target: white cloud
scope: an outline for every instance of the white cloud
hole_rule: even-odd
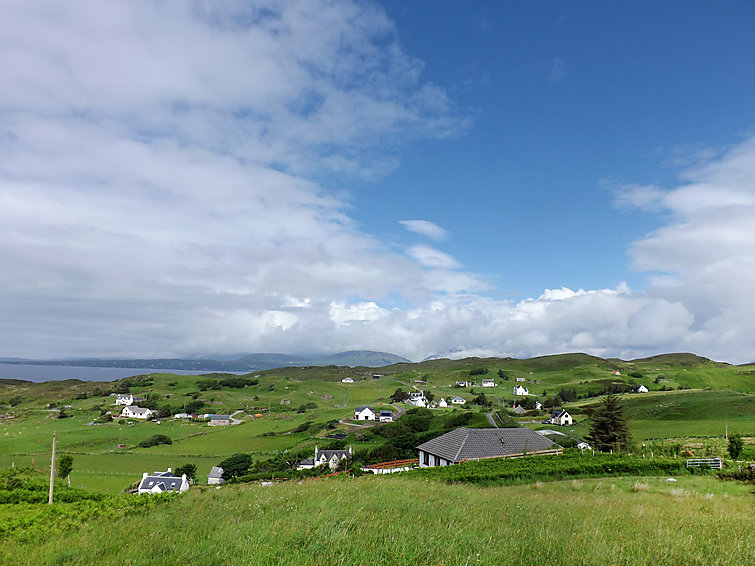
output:
[[[424,245],[413,245],[406,250],[408,254],[422,265],[426,267],[433,268],[454,269],[460,267],[460,264],[451,256],[430,246]]]
[[[406,229],[410,231],[434,240],[443,240],[447,238],[448,232],[443,228],[432,222],[424,220],[404,220],[400,222]]]
[[[110,2],[106,3],[5,2],[0,9],[0,229],[0,355],[44,357],[97,355],[156,356],[254,351],[314,352],[366,348],[390,351],[416,359],[437,353],[526,356],[576,350],[628,358],[671,350],[688,350],[730,361],[750,361],[755,305],[750,297],[755,283],[755,141],[751,140],[685,170],[678,188],[629,187],[619,200],[648,209],[670,211],[670,222],[630,248],[635,266],[651,274],[648,289],[546,290],[541,296],[514,303],[485,297],[486,282],[450,255],[428,245],[414,245],[403,254],[355,226],[342,199],[327,190],[327,179],[381,175],[397,164],[397,156],[385,150],[419,137],[444,138],[465,127],[442,88],[422,80],[422,63],[404,54],[391,22],[379,8],[362,2],[300,2]],[[407,220],[404,227],[431,239],[441,239],[446,231],[429,221]]]

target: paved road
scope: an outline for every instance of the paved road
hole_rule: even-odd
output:
[[[238,424],[242,422],[240,419],[235,419],[234,416],[245,411],[239,410],[230,415],[230,421],[232,425]]]

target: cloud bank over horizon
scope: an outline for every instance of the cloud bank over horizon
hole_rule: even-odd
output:
[[[755,139],[748,139],[684,168],[677,187],[623,185],[616,195],[617,204],[668,214],[666,223],[629,248],[634,268],[650,275],[645,289],[546,289],[540,296],[512,302],[485,296],[494,287],[487,276],[467,270],[463,260],[444,249],[454,236],[431,219],[408,219],[397,209],[397,229],[431,241],[402,246],[364,231],[350,214],[349,194],[334,187],[383,176],[398,166],[402,148],[418,140],[440,140],[462,134],[469,124],[444,88],[423,79],[423,63],[405,53],[394,25],[380,8],[365,3],[259,2],[252,3],[114,2],[103,5],[6,2],[0,24],[0,116],[0,335],[4,356],[32,357],[93,356],[163,357],[244,352],[334,352],[357,349],[389,351],[417,361],[433,354],[525,357],[571,351],[629,358],[669,351],[690,351],[724,361],[751,362],[751,338],[755,333],[755,305],[750,299],[755,277]]]

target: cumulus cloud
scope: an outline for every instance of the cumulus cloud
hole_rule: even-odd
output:
[[[116,2],[83,4],[10,0],[0,11],[0,234],[0,354],[35,357],[80,356],[156,356],[253,351],[326,352],[364,348],[391,351],[417,360],[432,354],[526,356],[578,350],[603,355],[630,357],[672,350],[689,350],[731,361],[749,361],[755,306],[749,297],[755,281],[755,142],[750,140],[684,170],[677,188],[625,187],[624,204],[670,212],[671,221],[631,247],[635,268],[651,273],[647,289],[550,290],[517,303],[484,297],[488,283],[447,253],[422,243],[401,252],[356,227],[343,200],[328,190],[328,180],[382,175],[398,163],[393,148],[421,137],[438,139],[457,134],[466,124],[443,89],[422,79],[423,64],[404,53],[393,25],[379,8],[364,2]],[[441,241],[446,231],[427,220],[404,220],[402,226],[425,237]]]
[[[408,230],[433,240],[445,240],[448,234],[445,229],[432,222],[424,220],[404,220],[399,222]]]

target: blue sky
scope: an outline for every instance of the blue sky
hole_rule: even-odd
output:
[[[34,357],[87,356],[163,357],[244,352],[322,353],[356,349],[387,350],[417,360],[433,355],[528,356],[574,351],[630,358],[671,351],[690,351],[724,361],[753,361],[751,336],[755,335],[755,115],[754,6],[750,3],[379,2],[375,1],[122,2],[93,6],[12,0],[0,7],[0,229],[0,356]]]
[[[686,3],[532,3],[384,2],[407,51],[425,62],[424,77],[447,88],[461,112],[471,117],[467,132],[452,139],[417,144],[403,153],[401,167],[358,194],[356,217],[373,232],[403,216],[432,219],[453,233],[447,248],[469,268],[490,277],[498,297],[525,298],[553,286],[593,288],[613,287],[623,280],[643,287],[644,275],[631,269],[627,249],[630,243],[662,224],[663,217],[614,207],[611,183],[675,183],[679,168],[671,163],[680,154],[711,146],[734,143],[752,131],[754,79],[752,24],[755,20],[755,6],[745,3],[690,5]]]

